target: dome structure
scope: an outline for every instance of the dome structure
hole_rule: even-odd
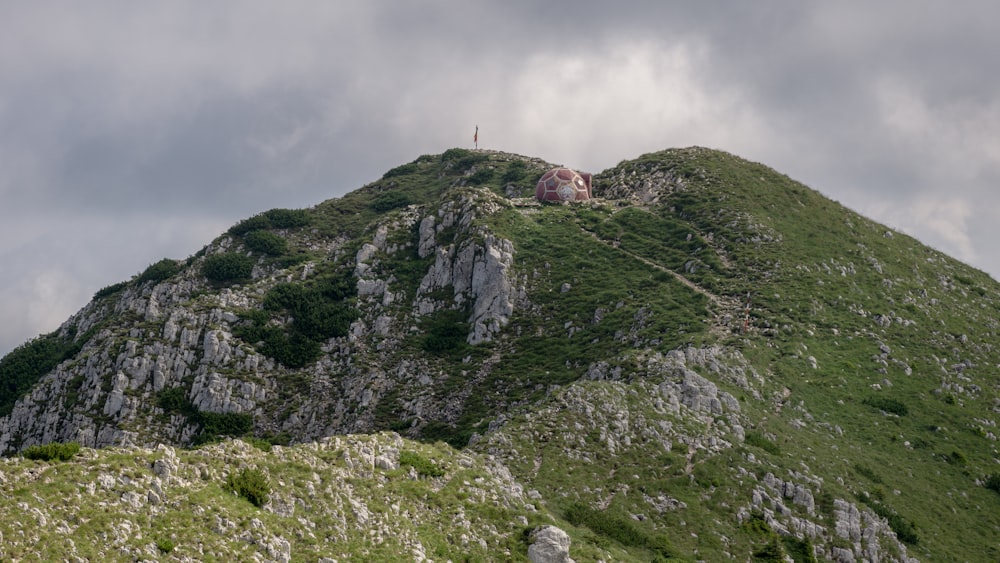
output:
[[[536,198],[542,201],[582,201],[591,199],[592,195],[591,188],[591,173],[580,173],[565,167],[557,167],[546,172],[539,180],[536,186]]]

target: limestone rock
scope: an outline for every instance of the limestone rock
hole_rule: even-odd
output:
[[[528,559],[534,563],[574,563],[569,555],[570,539],[566,532],[555,526],[547,525],[536,528],[532,531],[529,538]]]

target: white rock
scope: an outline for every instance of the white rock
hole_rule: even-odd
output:
[[[529,539],[528,558],[533,563],[574,563],[569,555],[570,539],[566,532],[554,526],[546,525],[532,531]]]

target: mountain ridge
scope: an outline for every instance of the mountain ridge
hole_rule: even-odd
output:
[[[331,436],[384,431],[492,455],[537,495],[542,512],[570,532],[579,551],[599,558],[782,556],[906,561],[996,553],[997,499],[989,484],[997,470],[998,352],[994,343],[1000,290],[989,276],[840,206],[782,174],[723,152],[696,147],[646,154],[592,176],[595,200],[570,204],[536,202],[533,182],[553,164],[508,153],[454,149],[401,165],[359,190],[304,210],[273,209],[242,221],[186,261],[161,260],[131,280],[103,289],[55,333],[25,344],[0,361],[6,392],[1,401],[0,446],[8,455],[40,443],[76,441],[87,447],[193,445],[229,436],[254,436],[276,444],[309,443]],[[949,505],[966,531],[960,541],[929,515]],[[633,545],[593,522],[604,519],[635,533]],[[690,520],[701,532],[680,533]],[[583,476],[566,483],[566,470]]]

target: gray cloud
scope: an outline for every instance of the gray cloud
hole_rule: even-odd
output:
[[[163,256],[185,257],[240,218],[271,207],[303,207],[344,193],[417,156],[471,143],[472,127],[479,124],[481,146],[529,154],[595,171],[644,152],[695,144],[717,147],[767,164],[862,212],[997,275],[1000,259],[988,245],[1000,235],[1000,198],[993,189],[1000,177],[1000,78],[994,59],[1000,40],[990,27],[1000,10],[988,2],[962,2],[961,9],[938,2],[842,2],[816,5],[785,0],[716,3],[666,2],[424,2],[197,2],[5,3],[0,34],[0,308],[0,354],[33,335],[52,330],[102,286],[127,278]]]

